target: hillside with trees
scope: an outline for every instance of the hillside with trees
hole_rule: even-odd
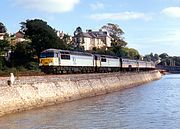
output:
[[[33,19],[35,20],[26,20],[25,22],[21,22],[20,24],[21,26],[19,32],[23,33],[24,35],[24,41],[13,44],[12,43],[13,36],[7,34],[7,30],[4,24],[0,22],[0,33],[4,33],[4,39],[0,41],[0,74],[3,73],[8,73],[13,72],[15,73],[19,71],[25,71],[30,70],[39,71],[38,63],[38,59],[40,52],[44,50],[49,48],[53,48],[71,50],[78,50],[77,47],[79,46],[74,46],[71,44],[67,44],[67,42],[70,38],[70,36],[65,34],[63,38],[59,38],[57,35],[57,31],[51,27],[48,23],[42,20],[38,19]],[[111,41],[111,47],[99,49],[100,48],[94,48],[87,52],[95,53],[113,55],[124,58],[137,59],[142,59],[142,58],[147,61],[153,61],[160,64],[161,65],[176,66],[180,66],[180,57],[172,57],[165,53],[159,55],[157,54],[153,54],[145,55],[143,58],[136,49],[132,48],[128,48],[127,45],[128,44],[123,36],[124,32],[117,24],[108,23],[100,28],[106,30],[112,38]],[[11,55],[9,55],[9,52],[11,52]],[[160,63],[158,62],[161,61]]]

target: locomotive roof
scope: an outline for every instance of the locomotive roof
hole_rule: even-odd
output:
[[[91,56],[93,56],[93,54],[85,52],[73,51],[68,50],[54,49],[47,49],[42,52],[43,53],[49,52],[58,53],[65,54],[78,55]]]
[[[124,58],[120,58],[124,61],[137,61],[139,60],[135,60]]]
[[[89,56],[93,56],[93,54],[85,52],[74,51],[64,50],[60,50],[58,51],[62,54],[66,54],[77,55],[82,55]]]
[[[105,55],[98,54],[94,54],[95,56],[107,58],[113,58],[118,59],[118,57],[117,56]]]
[[[58,52],[58,50],[56,49],[47,49],[43,51],[40,53],[52,52]]]

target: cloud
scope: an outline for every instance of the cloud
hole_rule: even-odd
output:
[[[90,4],[90,6],[93,10],[102,9],[104,8],[104,4],[100,2],[95,2],[97,3]]]
[[[80,0],[15,0],[15,3],[16,5],[24,8],[33,10],[34,9],[40,11],[51,13],[58,13],[67,12],[73,10],[74,6],[80,2]]]
[[[180,7],[169,7],[164,9],[160,12],[168,16],[176,18],[180,18]]]
[[[151,17],[144,14],[145,13],[133,12],[122,12],[120,13],[106,13],[94,14],[90,15],[90,18],[96,20],[129,20],[142,19],[146,21],[148,21],[152,19]]]

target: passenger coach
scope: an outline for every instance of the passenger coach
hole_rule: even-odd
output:
[[[99,72],[111,72],[120,71],[121,69],[121,67],[120,58],[116,57],[117,56],[102,55],[98,54],[94,54],[95,58],[95,63],[96,71]]]

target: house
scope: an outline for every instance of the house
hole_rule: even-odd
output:
[[[64,36],[64,32],[62,31],[56,31],[57,35],[60,39],[63,39]]]
[[[100,30],[98,31],[86,30],[86,32],[82,32],[82,37],[79,38],[76,34],[73,38],[74,38],[74,42],[75,44],[79,43],[80,46],[84,48],[84,50],[92,50],[94,47],[99,48],[104,48],[111,47],[111,38],[107,31]]]
[[[25,39],[24,34],[23,32],[19,31],[15,33],[16,34],[11,35],[11,45],[15,45],[20,42],[27,41],[29,40]]]
[[[58,37],[68,44],[72,43],[72,37],[71,36],[67,34],[62,31],[60,31],[56,30],[56,33]]]
[[[23,32],[19,31],[15,34],[15,37],[16,43],[25,41],[24,34]]]

